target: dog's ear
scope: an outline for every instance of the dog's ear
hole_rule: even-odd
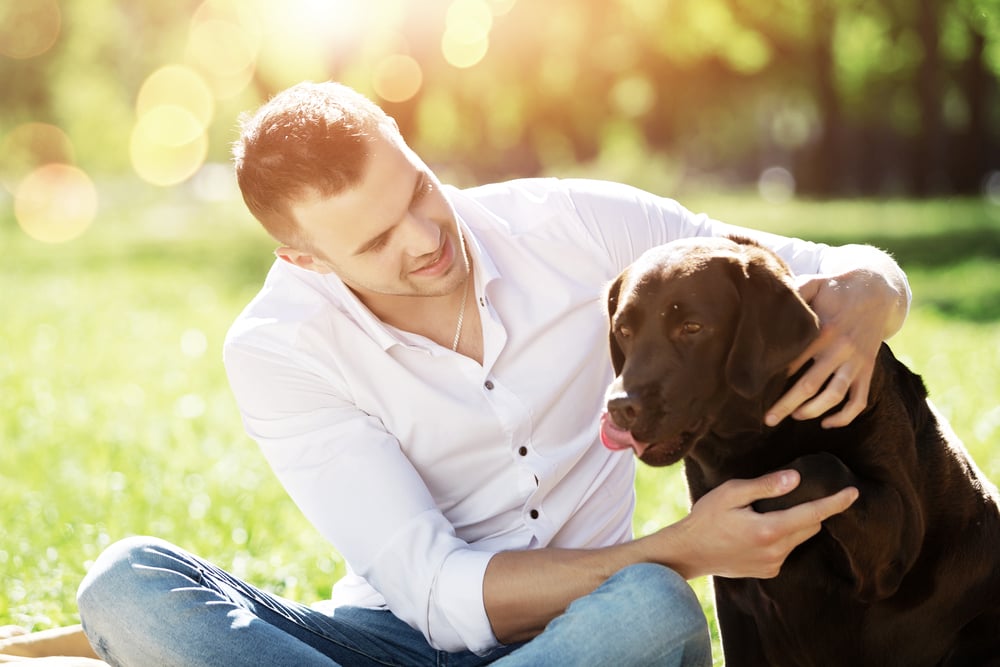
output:
[[[791,283],[783,266],[752,254],[750,260],[742,265],[733,264],[737,286],[741,299],[741,310],[726,366],[726,379],[730,386],[744,398],[758,396],[764,389],[769,380],[782,371],[809,345],[818,333],[819,326],[818,319]]]
[[[622,272],[608,287],[606,291],[606,299],[608,318],[608,333],[611,359],[615,375],[618,376],[623,368],[625,359],[624,354],[616,341],[611,324],[615,313],[617,309],[621,286],[626,272]]]

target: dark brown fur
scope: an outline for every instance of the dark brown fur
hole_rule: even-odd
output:
[[[772,253],[744,239],[687,239],[650,251],[620,275],[608,291],[611,355],[617,377],[607,393],[611,419],[649,446],[640,459],[652,465],[669,465],[683,459],[692,502],[730,478],[752,478],[773,470],[794,467],[802,473],[802,485],[789,496],[756,503],[758,511],[778,510],[855,485],[861,495],[850,509],[825,521],[821,532],[795,549],[774,579],[714,579],[716,605],[727,666],[809,667],[813,665],[944,666],[1000,665],[1000,511],[996,488],[983,476],[941,416],[929,405],[924,384],[883,345],[878,356],[866,410],[845,428],[821,429],[818,420],[786,420],[775,429],[762,426],[763,413],[789,385],[785,369],[819,331],[815,316],[795,290],[785,264]]]

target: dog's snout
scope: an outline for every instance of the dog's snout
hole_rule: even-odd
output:
[[[636,421],[641,411],[639,402],[627,394],[623,394],[609,399],[607,403],[608,411],[612,419],[617,426],[624,429],[629,429]]]

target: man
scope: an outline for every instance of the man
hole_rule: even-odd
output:
[[[788,553],[856,499],[855,488],[781,512],[757,514],[748,507],[756,499],[785,494],[799,482],[793,471],[725,484],[699,502],[683,520],[637,540],[631,539],[634,457],[600,447],[597,428],[605,388],[610,380],[602,287],[646,248],[683,236],[743,232],[778,250],[802,277],[801,291],[824,322],[821,337],[794,366],[813,358],[813,366],[770,410],[766,421],[815,417],[848,399],[825,425],[843,426],[863,409],[878,343],[900,328],[909,304],[905,277],[889,256],[869,247],[834,248],[734,228],[687,211],[675,202],[615,183],[535,178],[462,191],[444,186],[404,142],[394,122],[369,100],[342,85],[304,83],[282,92],[245,121],[235,151],[237,178],[249,209],[282,246],[261,292],[236,320],[225,343],[225,366],[248,433],[255,439],[294,501],[349,564],[329,607],[312,609],[267,595],[164,541],[135,537],[112,546],[90,570],[78,596],[84,626],[97,652],[112,664],[475,664],[540,665],[711,664],[707,624],[685,579],[708,574],[736,577],[774,577]]]

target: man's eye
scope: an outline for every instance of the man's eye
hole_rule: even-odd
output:
[[[425,175],[414,192],[411,202],[411,206],[416,205],[424,199],[433,191],[433,181]]]
[[[376,253],[386,247],[388,243],[388,235],[383,235],[377,239],[367,248],[367,252],[376,252]]]
[[[685,321],[682,326],[682,331],[686,334],[695,334],[700,332],[703,327],[701,323],[690,321]]]

